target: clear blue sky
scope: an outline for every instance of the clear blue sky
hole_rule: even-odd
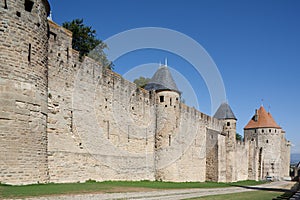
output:
[[[300,98],[300,1],[296,0],[192,0],[185,1],[181,0],[166,0],[162,1],[156,0],[96,0],[76,1],[66,0],[62,1],[50,0],[54,21],[59,24],[77,18],[83,18],[85,23],[96,30],[98,38],[104,40],[120,32],[130,29],[142,27],[160,27],[172,29],[188,35],[202,45],[210,55],[216,64],[222,76],[226,89],[228,101],[238,119],[237,131],[243,135],[243,128],[253,115],[255,109],[260,107],[262,98],[267,111],[270,105],[270,111],[278,124],[286,130],[287,138],[293,142],[292,152],[300,152]],[[210,96],[203,80],[199,77],[195,77],[190,65],[187,61],[169,52],[148,49],[130,53],[123,56],[115,62],[115,71],[122,74],[134,67],[146,63],[158,63],[168,57],[169,65],[184,75],[196,89],[200,112],[210,113]],[[184,96],[188,104],[189,95]]]

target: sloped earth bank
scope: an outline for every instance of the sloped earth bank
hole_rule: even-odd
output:
[[[285,192],[291,189],[295,184],[295,182],[278,181],[280,182],[273,182],[257,186],[246,186],[223,188],[199,189],[186,189],[164,190],[159,190],[143,188],[127,188],[125,192],[123,188],[117,188],[109,192],[115,192],[113,193],[95,193],[89,194],[71,195],[67,195],[51,196],[43,197],[27,198],[27,200],[107,200],[118,199],[153,200],[162,200],[160,199],[169,200],[175,200],[192,198],[206,196],[224,194],[228,194],[242,192],[261,190],[266,191],[280,191]]]

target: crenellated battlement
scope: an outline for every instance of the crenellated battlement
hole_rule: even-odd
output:
[[[0,145],[0,183],[21,184],[56,182],[83,182],[89,179],[100,181],[109,180],[156,180],[182,182],[191,181],[206,181],[229,182],[251,179],[255,180],[262,179],[269,173],[279,178],[285,175],[288,170],[290,144],[284,137],[285,132],[279,127],[256,127],[256,121],[249,123],[249,129],[245,131],[245,142],[236,141],[236,119],[228,104],[222,104],[223,108],[213,117],[186,105],[180,101],[180,94],[167,66],[160,66],[157,73],[162,73],[155,78],[160,82],[151,80],[146,90],[125,79],[120,75],[104,67],[98,62],[88,57],[79,60],[79,52],[72,48],[72,32],[47,19],[50,9],[48,0],[5,0],[0,7],[3,16],[0,20],[0,44],[3,52],[0,56],[0,125],[2,141]],[[271,120],[271,124],[277,124]]]

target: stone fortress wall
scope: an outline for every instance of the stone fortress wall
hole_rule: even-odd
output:
[[[149,91],[139,88],[119,75],[104,68],[98,63],[87,57],[80,61],[78,52],[72,49],[72,33],[51,21],[47,21],[46,17],[49,12],[49,6],[47,0],[25,0],[20,3],[8,0],[1,5],[0,42],[4,53],[0,55],[0,102],[1,106],[0,119],[1,140],[0,149],[0,183],[19,184],[54,182],[76,182],[91,179],[99,181],[108,180],[141,180],[184,181],[206,181],[231,182],[250,179],[257,180],[261,178],[258,165],[262,160],[262,155],[255,141],[249,140],[244,143],[235,142],[236,119],[219,119],[211,117],[181,103],[179,93],[172,91]],[[281,148],[279,166],[288,161],[289,149],[282,133],[278,144]],[[288,172],[288,164],[275,172],[283,176]],[[33,3],[32,9],[28,12],[28,5]]]
[[[102,180],[160,180],[179,181],[183,180],[192,181],[205,181],[206,167],[206,129],[216,130],[218,134],[222,131],[223,124],[218,120],[202,113],[181,103],[177,95],[170,98],[174,92],[164,92],[165,101],[161,102],[159,98],[162,94],[151,93],[138,87],[134,84],[124,79],[118,74],[102,68],[98,63],[87,57],[83,62],[79,62],[78,53],[71,48],[71,32],[49,21],[50,26],[49,79],[48,149],[50,182],[83,181],[87,179]],[[159,144],[158,138],[160,134],[169,134],[162,139],[164,144]],[[155,145],[161,146],[155,153]],[[156,128],[158,133],[155,139]],[[189,161],[193,158],[193,163]]]
[[[48,180],[46,119],[47,117],[47,96],[48,92],[47,81],[47,62],[48,42],[47,31],[48,23],[47,19],[50,9],[48,1],[41,1],[32,2],[24,1],[6,0],[0,2],[0,68],[0,105],[1,109],[0,116],[0,170],[1,176],[0,181],[15,184],[21,183],[44,182]]]

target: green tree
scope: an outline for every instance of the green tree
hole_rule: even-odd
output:
[[[65,28],[71,31],[72,31],[73,35],[72,42],[72,48],[78,51],[79,51],[80,57],[81,60],[83,56],[89,55],[92,58],[99,62],[105,67],[107,67],[112,68],[112,64],[107,58],[103,50],[108,46],[100,40],[96,38],[96,31],[91,28],[93,27],[87,26],[83,23],[83,19],[76,19],[74,20],[70,22],[65,22],[61,25]]]
[[[243,139],[242,135],[241,135],[238,133],[236,133],[236,140],[238,141],[242,141]]]
[[[139,78],[134,80],[133,82],[139,87],[144,88],[150,80],[150,78],[146,78],[141,76]]]

